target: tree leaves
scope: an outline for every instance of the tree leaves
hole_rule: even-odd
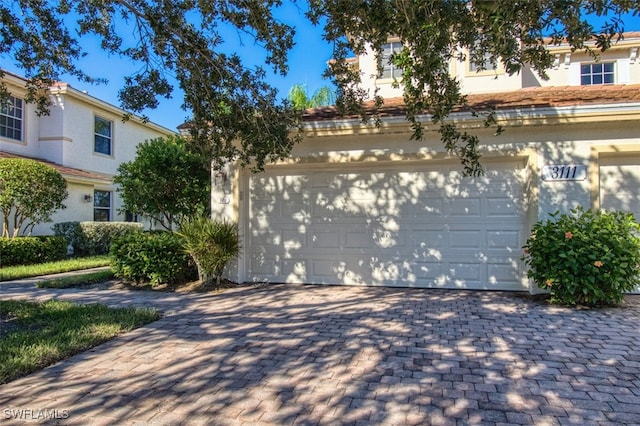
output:
[[[3,218],[3,225],[2,236],[9,237],[17,237],[21,231],[28,235],[36,224],[51,221],[51,216],[56,210],[64,208],[63,202],[68,196],[66,180],[55,169],[35,160],[12,158],[0,159],[0,212]]]
[[[123,209],[138,214],[154,219],[167,229],[171,230],[174,224],[179,223],[182,219],[207,209],[210,175],[201,158],[187,152],[183,140],[176,138],[158,138],[143,143],[137,147],[137,154],[134,160],[120,165],[113,182],[118,185],[117,191],[122,195]]]
[[[228,48],[229,33],[243,34],[264,48],[266,65],[279,74],[288,72],[287,53],[292,46],[295,29],[275,17],[281,0],[214,0],[206,2],[188,0],[171,2],[158,0],[81,0],[75,1],[22,0],[0,4],[0,56],[9,57],[22,67],[28,80],[26,101],[37,103],[39,113],[46,113],[50,101],[43,90],[65,73],[87,82],[101,82],[78,67],[78,59],[85,55],[79,40],[85,36],[97,36],[106,54],[129,58],[140,65],[139,71],[128,77],[119,95],[123,108],[136,114],[157,106],[161,99],[170,97],[176,84],[184,93],[184,107],[192,113],[190,129],[194,138],[191,148],[212,158],[216,167],[234,159],[258,172],[268,162],[286,157],[300,137],[300,114],[277,98],[276,90],[266,81],[266,70],[247,66]],[[598,53],[586,44],[593,40],[597,49],[608,49],[623,29],[622,14],[640,11],[637,0],[560,0],[517,2],[510,0],[477,1],[335,0],[307,0],[310,22],[324,25],[324,38],[334,46],[334,57],[326,73],[338,87],[337,107],[340,112],[360,114],[364,120],[370,118],[362,102],[372,97],[379,108],[385,100],[359,86],[362,77],[346,58],[364,53],[369,46],[381,57],[383,46],[389,36],[397,37],[404,48],[390,59],[403,70],[402,84],[407,116],[417,141],[422,138],[425,113],[438,126],[448,151],[460,157],[466,172],[473,174],[481,172],[477,138],[459,130],[447,120],[454,108],[467,106],[458,81],[448,71],[451,59],[463,60],[466,54],[480,68],[502,62],[508,75],[518,73],[526,65],[544,77],[553,60],[545,45],[567,41],[573,49]],[[602,28],[593,28],[584,15],[607,16]],[[0,95],[6,95],[6,87],[0,80]],[[493,125],[490,112],[485,123]]]
[[[327,74],[339,88],[338,106],[345,112],[359,113],[366,121],[369,111],[362,109],[362,103],[370,94],[357,89],[362,77],[348,64],[348,56],[364,54],[368,46],[381,59],[383,45],[390,35],[398,38],[403,47],[402,51],[391,56],[392,63],[403,70],[401,86],[406,107],[406,115],[414,131],[413,138],[419,141],[423,136],[422,120],[427,115],[433,123],[439,125],[442,140],[449,152],[459,156],[466,174],[482,173],[477,137],[460,130],[447,119],[454,109],[467,106],[458,81],[450,72],[449,65],[452,59],[463,60],[468,53],[469,59],[481,69],[488,63],[495,67],[501,61],[509,75],[518,73],[526,64],[544,78],[553,58],[545,46],[567,41],[573,49],[584,50],[596,57],[597,52],[586,43],[595,40],[597,49],[603,50],[609,47],[623,29],[621,15],[630,12],[639,13],[640,7],[637,1],[621,0],[602,0],[590,2],[571,0],[516,2],[509,0],[479,1],[432,1],[379,0],[363,2],[354,2],[347,0],[311,0],[310,19],[318,24],[325,17],[325,38],[335,45],[333,62]],[[608,17],[602,28],[594,28],[587,19],[585,13]],[[489,110],[485,115],[485,124],[495,125],[494,116]],[[382,106],[383,100],[376,96],[376,106]],[[379,72],[383,64],[379,63]]]

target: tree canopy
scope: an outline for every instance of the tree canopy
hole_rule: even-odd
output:
[[[117,190],[122,195],[123,209],[155,220],[169,230],[185,218],[208,210],[210,172],[200,157],[187,151],[183,140],[179,138],[169,137],[153,139],[138,145],[136,157],[133,161],[121,164],[118,169],[118,173],[114,178],[114,183],[118,185]]]
[[[0,213],[3,219],[2,237],[16,237],[22,232],[28,235],[36,224],[51,221],[51,215],[57,210],[65,208],[63,202],[68,196],[66,181],[58,171],[47,165],[34,160],[14,158],[0,159]]]
[[[432,122],[439,127],[441,138],[447,150],[460,158],[467,174],[473,175],[482,173],[477,136],[463,131],[447,119],[454,108],[466,106],[466,99],[457,80],[451,75],[449,66],[452,59],[464,60],[469,51],[470,61],[481,71],[489,64],[495,67],[500,61],[509,75],[517,73],[527,64],[543,78],[555,59],[545,46],[568,43],[573,50],[587,51],[594,56],[610,47],[624,31],[623,15],[640,13],[640,3],[636,0],[558,0],[536,1],[493,0],[427,1],[381,0],[355,2],[347,0],[310,0],[312,22],[324,21],[325,38],[335,44],[333,65],[326,73],[341,90],[337,105],[342,111],[359,112],[364,118],[363,100],[370,96],[358,86],[361,76],[345,59],[354,54],[362,54],[369,47],[377,54],[379,73],[383,68],[381,61],[383,46],[390,36],[396,36],[403,48],[389,59],[402,73],[403,96],[407,109],[406,115],[413,129],[413,139],[422,139],[424,124],[419,116],[429,113]],[[476,114],[484,114],[487,127],[495,123],[493,111],[472,111]],[[602,19],[602,26],[592,26],[594,16]],[[376,94],[375,105],[381,106],[384,100]],[[594,41],[595,50],[587,44]]]
[[[105,53],[128,57],[140,65],[139,71],[127,78],[120,92],[121,105],[129,111],[138,112],[157,106],[161,98],[170,97],[174,89],[168,76],[173,75],[184,95],[184,107],[192,113],[193,148],[214,158],[218,164],[235,159],[260,171],[266,162],[286,157],[299,137],[297,132],[299,116],[291,105],[279,100],[275,89],[267,82],[265,69],[245,66],[238,55],[225,49],[225,28],[248,34],[265,49],[267,65],[276,73],[287,73],[287,54],[293,43],[294,28],[277,18],[275,12],[281,0],[213,0],[208,2],[144,0],[81,0],[75,1],[22,0],[1,3],[0,57],[9,57],[20,65],[29,80],[27,101],[38,102],[41,112],[46,112],[48,100],[41,90],[65,72],[85,81],[97,81],[77,65],[84,53],[80,39],[88,34],[99,37]],[[404,48],[390,58],[403,71],[402,80],[408,119],[413,127],[413,138],[420,139],[423,134],[422,114],[426,112],[440,129],[443,142],[449,151],[461,157],[466,171],[471,174],[479,171],[477,138],[460,130],[447,119],[454,107],[466,103],[458,83],[449,73],[449,61],[471,51],[471,61],[482,67],[487,56],[490,63],[503,62],[507,73],[518,73],[526,63],[543,76],[553,61],[545,45],[566,41],[573,49],[584,50],[588,41],[596,40],[596,50],[609,48],[624,28],[620,17],[629,13],[638,14],[640,7],[637,0],[455,1],[430,0],[418,1],[394,0],[299,0],[297,4],[304,4],[311,22],[324,25],[324,38],[334,45],[334,61],[326,73],[338,87],[337,105],[341,111],[365,113],[361,103],[368,95],[356,86],[361,76],[345,60],[348,56],[361,53],[370,45],[379,55],[389,34],[398,37]],[[606,16],[601,28],[593,28],[588,16]],[[493,116],[487,113],[487,124],[491,124]],[[384,101],[376,96],[377,106]]]

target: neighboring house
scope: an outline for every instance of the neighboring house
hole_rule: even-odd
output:
[[[124,111],[74,88],[65,83],[57,83],[48,89],[52,103],[48,115],[38,116],[35,111],[35,105],[24,102],[25,80],[6,71],[4,79],[10,93],[9,104],[0,110],[0,158],[20,157],[38,160],[57,169],[67,181],[69,196],[64,202],[67,208],[54,213],[51,222],[38,225],[34,228],[33,235],[52,234],[51,226],[55,223],[69,221],[134,221],[136,217],[118,212],[122,206],[120,198],[115,190],[112,180],[120,163],[134,160],[137,145],[149,139],[167,136],[176,133],[154,123],[145,123],[135,115],[123,123]]]
[[[497,137],[477,119],[464,110],[454,112],[452,118],[481,137],[482,162],[487,175],[478,178],[462,177],[459,161],[446,154],[438,134],[426,115],[423,121],[427,128],[423,142],[410,141],[411,130],[405,119],[400,91],[391,87],[392,78],[368,79],[369,88],[378,87],[387,98],[381,113],[382,127],[361,123],[358,117],[339,117],[333,108],[310,110],[306,117],[306,138],[296,146],[289,160],[267,167],[265,173],[251,174],[246,170],[229,168],[230,180],[221,180],[213,190],[213,205],[219,215],[237,220],[242,230],[244,251],[230,277],[240,282],[247,281],[536,291],[530,284],[520,256],[532,225],[557,210],[565,212],[576,206],[633,211],[640,219],[640,33],[627,33],[624,40],[603,55],[599,63],[564,46],[551,48],[558,59],[548,81],[541,81],[528,70],[510,77],[498,70],[474,73],[465,62],[452,64],[451,69],[461,80],[470,104],[479,107],[492,105],[506,131]],[[364,75],[375,74],[375,64],[368,55],[356,61]]]

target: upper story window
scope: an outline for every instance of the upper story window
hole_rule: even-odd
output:
[[[94,221],[106,222],[110,221],[111,215],[111,191],[94,190]]]
[[[94,124],[94,152],[107,155],[112,155],[112,136],[113,122],[109,120],[96,116],[95,115]]]
[[[613,84],[615,83],[615,65],[613,62],[603,63],[581,64],[581,85],[590,85]]]
[[[379,76],[383,79],[400,79],[402,76],[402,69],[395,66],[390,60],[392,54],[400,52],[402,49],[402,44],[399,42],[390,42],[383,45],[382,58],[383,71],[381,76]]]
[[[471,60],[468,61],[468,71],[471,73],[477,73],[485,71],[496,71],[497,69],[496,64],[493,64],[491,60],[491,55],[489,52],[485,52],[482,59],[482,62],[478,63]]]
[[[0,136],[20,141],[22,141],[23,115],[23,100],[12,96],[9,96],[2,104],[0,107]]]
[[[470,77],[477,76],[486,76],[490,75],[495,76],[499,74],[504,74],[505,71],[502,62],[498,59],[495,63],[492,60],[492,53],[485,48],[484,49],[480,43],[476,43],[473,47],[469,48],[466,63],[466,70],[465,75]]]

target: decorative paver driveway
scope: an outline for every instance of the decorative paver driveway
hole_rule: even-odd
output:
[[[633,295],[624,309],[578,310],[550,307],[525,295],[508,293],[348,287],[296,286],[241,287],[216,295],[129,292],[122,290],[42,290],[0,283],[0,297],[62,298],[86,302],[99,301],[112,305],[133,304],[157,306],[166,314],[162,319],[42,371],[0,387],[0,417],[9,424],[58,416],[59,423],[76,425],[95,424],[398,424],[640,424],[640,299]]]

